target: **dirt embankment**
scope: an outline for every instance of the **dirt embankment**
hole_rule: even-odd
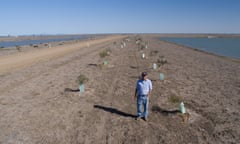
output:
[[[207,143],[240,143],[240,133],[239,118],[240,101],[239,97],[240,91],[240,67],[239,63],[165,42],[150,36],[142,36],[143,41],[148,41],[148,49],[139,50],[135,42],[135,36],[131,36],[131,41],[126,43],[126,47],[122,48],[120,46],[122,39],[111,39],[99,42],[87,48],[85,43],[72,45],[65,48],[61,46],[61,50],[55,49],[55,51],[42,52],[45,59],[30,65],[24,65],[24,69],[20,67],[14,72],[6,73],[0,77],[0,143],[54,143],[58,144],[73,143],[134,143],[138,144],[157,143],[165,144],[190,143],[198,144]],[[150,100],[148,122],[135,120],[136,110],[136,103],[132,99],[134,93],[136,81],[141,71],[147,71],[153,83],[153,90]],[[85,92],[79,95],[76,79],[82,73],[90,79],[85,85]],[[183,99],[186,109],[190,116],[187,121],[183,122],[182,116],[178,111],[179,103]],[[152,67],[163,55],[167,62],[155,71]],[[99,53],[109,48],[111,52],[109,57],[100,58]],[[164,73],[165,81],[159,81],[159,73]],[[141,59],[142,53],[146,53],[147,59]],[[108,65],[101,65],[103,61],[107,61]],[[30,52],[25,55],[35,55]]]
[[[15,69],[20,68],[22,68],[31,65],[40,61],[53,59],[81,49],[81,48],[90,46],[91,45],[95,46],[94,45],[120,38],[120,36],[116,36],[118,37],[110,37],[102,39],[92,40],[87,41],[74,44],[66,46],[60,46],[47,49],[34,50],[23,53],[19,52],[11,55],[3,56],[0,59],[0,73],[4,73],[9,72]]]

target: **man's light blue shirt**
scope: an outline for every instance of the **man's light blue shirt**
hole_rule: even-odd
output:
[[[137,91],[137,95],[147,95],[149,92],[150,91],[152,90],[152,84],[150,80],[149,79],[143,80],[141,79],[137,81],[137,87],[136,85]]]

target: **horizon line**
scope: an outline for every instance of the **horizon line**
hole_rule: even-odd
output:
[[[119,35],[126,34],[185,34],[190,35],[194,34],[201,35],[201,34],[208,35],[240,35],[240,33],[170,33],[172,32],[168,33],[144,33],[138,32],[140,33],[82,33],[82,34],[80,33],[76,34],[78,33],[73,34],[75,33],[69,34],[71,33],[67,33],[51,34],[22,34],[16,35],[12,34],[2,35],[0,33],[0,37],[12,37],[27,36],[53,36],[68,35],[104,35],[108,34],[110,35],[121,34]]]

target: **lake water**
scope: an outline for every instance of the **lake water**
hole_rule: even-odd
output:
[[[160,40],[175,43],[186,46],[194,48],[205,51],[211,53],[223,56],[240,59],[240,38],[160,38]]]
[[[0,42],[0,48],[13,47],[17,46],[21,46],[33,44],[39,44],[43,43],[56,42],[65,41],[78,40],[87,39],[91,37],[90,35],[79,35],[75,36],[68,36],[61,38],[53,38],[47,39],[31,40],[16,41],[12,41]]]

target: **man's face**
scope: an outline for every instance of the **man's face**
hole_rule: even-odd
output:
[[[142,79],[145,80],[147,79],[147,76],[142,76]]]

